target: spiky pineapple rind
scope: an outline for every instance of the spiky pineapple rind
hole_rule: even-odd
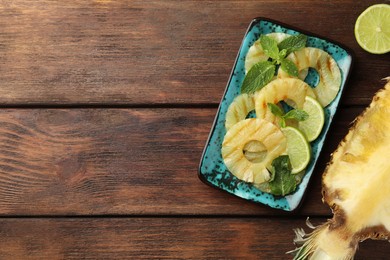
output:
[[[386,155],[390,145],[388,134],[390,127],[388,120],[390,116],[390,81],[384,88],[375,95],[371,104],[354,122],[350,130],[331,157],[331,161],[327,166],[323,175],[323,186],[322,190],[323,200],[331,207],[334,214],[333,218],[317,228],[311,233],[307,235],[300,229],[296,231],[296,241],[300,247],[290,252],[295,254],[295,259],[352,259],[360,242],[366,239],[390,239],[390,191],[390,164]],[[358,185],[353,185],[355,180],[359,180]],[[372,165],[372,170],[365,169]]]
[[[369,106],[357,117],[352,121],[351,126],[347,134],[340,143],[336,149],[332,154],[329,162],[326,167],[322,176],[322,180],[323,186],[322,188],[323,202],[326,202],[332,209],[336,206],[332,202],[331,198],[337,197],[338,194],[329,194],[326,180],[329,170],[335,162],[341,158],[342,154],[343,147],[347,144],[354,134],[355,129],[360,126],[359,124],[367,115],[373,108],[379,102],[384,99],[387,92],[390,92],[390,77],[383,78],[388,82],[383,89],[379,90],[374,96]]]

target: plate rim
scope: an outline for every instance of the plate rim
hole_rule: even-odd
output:
[[[209,182],[203,174],[201,169],[205,154],[211,138],[215,130],[216,124],[220,113],[222,102],[227,92],[233,76],[240,54],[245,39],[252,27],[262,21],[270,22],[276,25],[279,25],[287,29],[290,29],[308,36],[315,37],[333,44],[343,49],[350,56],[351,60],[347,75],[345,75],[345,82],[342,89],[340,91],[340,99],[335,112],[329,126],[330,130],[334,124],[334,118],[339,112],[339,107],[344,95],[345,87],[350,79],[351,73],[355,59],[355,55],[352,49],[339,42],[329,38],[300,28],[292,25],[269,18],[259,16],[252,19],[247,28],[243,37],[235,59],[225,88],[217,109],[215,116],[202,152],[200,162],[198,168],[198,178],[205,184],[216,189],[243,200],[260,205],[266,206],[273,210],[281,210],[288,213],[293,213],[300,209],[305,198],[309,187],[306,187],[300,200],[296,207],[288,210],[274,207],[257,201],[244,198],[237,196],[237,195],[215,185]],[[324,144],[327,139],[330,131],[327,131],[324,137]],[[324,148],[321,148],[318,157],[322,156]],[[314,165],[313,172],[318,168],[318,162]],[[308,183],[309,184],[313,176],[310,176]]]

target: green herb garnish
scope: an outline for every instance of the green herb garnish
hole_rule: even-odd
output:
[[[298,69],[296,65],[291,61],[287,59],[283,59],[281,62],[281,68],[290,75],[296,77],[298,77]]]
[[[290,75],[294,77],[298,77],[298,69],[295,64],[286,58],[287,55],[306,46],[307,37],[301,34],[299,35],[291,36],[282,41],[278,46],[277,41],[265,35],[261,35],[259,40],[265,54],[270,57],[270,61],[261,61],[257,63],[250,69],[246,75],[241,88],[241,93],[252,93],[262,88],[271,81],[275,73],[277,64]]]
[[[290,160],[288,155],[283,155],[274,159],[271,166],[272,166],[271,172],[273,173],[273,180],[269,184],[270,189],[272,194],[277,195],[284,196],[293,192],[296,188],[296,183],[295,176],[291,174],[291,167]]]
[[[271,58],[275,60],[279,58],[279,50],[277,42],[273,39],[265,35],[261,35],[260,39],[260,43],[265,54]]]
[[[285,49],[287,51],[286,56],[288,55],[292,52],[296,51],[305,47],[306,45],[307,40],[307,36],[302,34],[298,34],[300,35],[294,35],[287,38],[280,43],[279,42],[278,48],[281,50]]]
[[[267,103],[267,106],[274,115],[281,119],[280,126],[282,127],[286,127],[286,123],[285,120],[288,119],[294,119],[298,121],[302,121],[306,120],[309,116],[309,114],[303,110],[298,109],[294,109],[289,111],[286,113],[278,106],[272,103]]]
[[[244,93],[252,93],[264,86],[271,81],[275,73],[275,67],[271,62],[267,61],[263,61],[255,64],[248,72],[245,78],[241,88],[241,92]]]

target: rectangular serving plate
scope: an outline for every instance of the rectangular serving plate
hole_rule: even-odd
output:
[[[200,179],[205,183],[212,186],[244,199],[269,206],[273,208],[280,209],[287,211],[293,211],[297,209],[301,203],[310,180],[313,174],[315,167],[337,108],[346,83],[350,73],[353,59],[352,53],[349,49],[342,45],[333,41],[306,31],[266,18],[259,17],[252,20],[246,32],[233,67],[232,71],[217,113],[207,142],[204,149],[201,160],[198,174]],[[284,196],[276,196],[259,190],[249,183],[240,180],[230,173],[223,161],[221,154],[221,146],[226,132],[224,124],[226,112],[233,99],[240,93],[240,89],[245,76],[245,57],[251,45],[263,34],[273,33],[274,32],[280,32],[295,35],[302,33],[308,36],[307,47],[314,47],[319,48],[329,53],[337,63],[342,76],[342,80],[340,89],[336,97],[329,105],[324,108],[325,114],[325,123],[322,132],[318,138],[311,143],[312,153],[312,157],[304,176],[296,191],[290,195]]]

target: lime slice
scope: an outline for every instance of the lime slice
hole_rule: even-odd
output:
[[[355,36],[358,43],[363,49],[371,53],[376,54],[381,54],[386,53],[390,51],[390,5],[386,4],[377,4],[369,7],[364,11],[360,15],[357,19],[355,25]]]
[[[324,125],[325,119],[324,110],[320,103],[315,99],[308,96],[305,97],[305,102],[303,106],[303,110],[309,114],[309,117],[305,120],[298,123],[298,126],[299,130],[303,132],[309,142],[310,142],[316,139],[320,134]]]
[[[300,172],[306,168],[310,160],[311,154],[310,146],[304,135],[297,129],[292,127],[286,127],[281,129],[283,133],[287,139],[287,154],[289,155],[292,168],[292,174],[296,174]]]

